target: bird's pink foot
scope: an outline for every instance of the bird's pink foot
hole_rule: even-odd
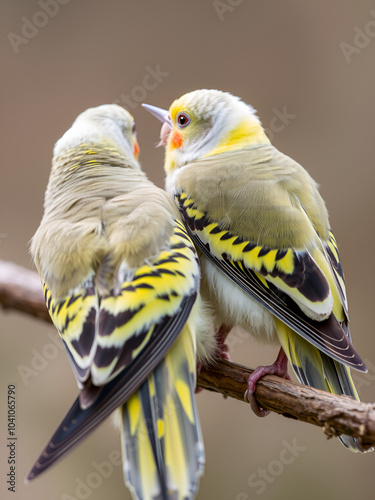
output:
[[[216,354],[215,352],[217,358],[221,358],[230,361],[229,348],[225,341],[231,329],[225,325],[221,325],[221,326],[215,335],[216,341]],[[202,369],[202,363],[198,361],[197,366],[197,377]],[[200,393],[203,389],[199,387],[196,387],[195,392],[196,394]]]
[[[215,335],[217,342],[217,356],[226,360],[230,361],[229,347],[225,342],[228,335],[231,329],[225,325],[221,325],[221,326],[218,331]]]
[[[249,402],[252,409],[255,414],[260,417],[266,417],[270,412],[260,407],[256,401],[254,394],[257,381],[262,377],[267,374],[277,375],[278,376],[286,379],[291,380],[287,370],[287,366],[288,360],[282,348],[281,347],[277,358],[273,364],[268,366],[260,366],[255,369],[248,379],[248,388],[245,393],[245,399]]]

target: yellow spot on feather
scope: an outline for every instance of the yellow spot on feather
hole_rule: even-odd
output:
[[[259,274],[257,273],[255,273],[257,277],[259,280],[260,282],[261,280],[262,284],[268,288],[268,284],[265,278]]]
[[[188,385],[182,380],[177,380],[175,384],[176,390],[185,412],[190,422],[194,424],[194,415],[191,398],[190,389]]]
[[[164,436],[165,432],[165,425],[163,420],[162,419],[158,419],[157,422],[157,433],[158,439],[160,439]]]
[[[262,257],[261,256],[263,266],[264,266],[267,271],[268,272],[272,272],[275,266],[275,259],[277,252],[276,248],[275,250],[271,250],[266,254]]]
[[[279,270],[287,274],[292,274],[294,270],[294,254],[292,250],[288,250],[284,257],[282,259],[278,260],[276,264]]]
[[[137,393],[134,396],[130,398],[127,404],[128,412],[129,413],[130,429],[131,435],[134,435],[137,429],[141,413],[141,404]]]

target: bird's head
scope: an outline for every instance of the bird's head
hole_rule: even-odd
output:
[[[217,90],[210,90],[202,89],[186,94],[173,102],[168,111],[147,104],[142,106],[163,122],[160,145],[165,145],[166,149],[165,168],[167,175],[173,170],[200,158],[242,148],[254,144],[270,143],[253,108],[231,94]]]
[[[139,148],[136,136],[135,125],[134,119],[130,113],[120,106],[116,104],[108,104],[87,109],[78,116],[71,127],[61,138],[55,145],[54,154],[61,155],[64,151],[85,143],[90,144],[110,143],[121,153],[130,160],[134,159],[138,160]]]

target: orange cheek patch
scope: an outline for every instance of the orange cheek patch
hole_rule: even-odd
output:
[[[183,139],[181,135],[178,131],[173,131],[170,141],[171,144],[173,148],[179,148],[181,147],[183,143]]]
[[[136,158],[137,158],[140,150],[139,146],[136,140],[134,143],[134,148],[133,153],[135,157]]]

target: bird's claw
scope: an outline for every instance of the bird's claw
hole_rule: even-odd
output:
[[[248,402],[249,402],[250,405],[252,410],[256,416],[261,417],[265,417],[269,415],[270,411],[264,409],[259,406],[255,398],[254,394],[249,391],[249,389],[247,389],[244,394],[244,400]]]
[[[257,383],[259,379],[265,375],[270,374],[276,375],[287,380],[291,380],[291,378],[287,371],[287,357],[284,352],[282,348],[281,348],[278,355],[276,360],[272,365],[264,366],[260,366],[255,369],[251,374],[248,379],[248,387],[245,393],[245,401],[247,400],[250,404],[251,408],[255,414],[260,417],[266,417],[270,412],[260,407],[256,401],[254,394]]]

